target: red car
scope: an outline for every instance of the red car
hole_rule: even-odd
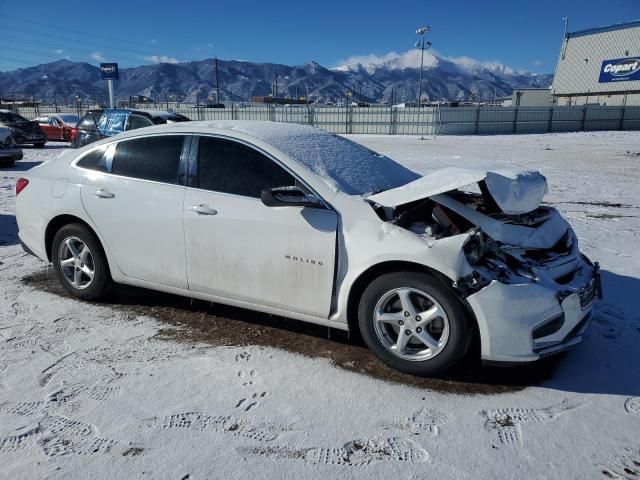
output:
[[[39,124],[46,135],[48,140],[69,141],[72,139],[72,132],[80,118],[75,115],[67,114],[53,114],[51,115],[42,116],[35,119]]]

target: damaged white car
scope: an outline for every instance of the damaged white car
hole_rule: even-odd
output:
[[[387,158],[346,139],[311,127],[267,122],[187,122],[132,131],[65,154],[29,171],[16,185],[16,209],[20,238],[26,250],[53,264],[62,285],[75,297],[90,300],[105,296],[114,282],[132,285],[243,307],[360,333],[371,350],[393,368],[416,375],[432,375],[448,369],[465,356],[474,337],[478,339],[483,361],[529,362],[564,349],[580,341],[600,291],[598,267],[580,253],[575,233],[554,208],[540,205],[547,188],[544,176],[535,172],[481,171],[447,168],[422,177]]]

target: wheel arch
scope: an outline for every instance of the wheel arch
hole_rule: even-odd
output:
[[[361,273],[353,283],[349,291],[347,303],[347,321],[350,333],[360,338],[360,331],[358,321],[358,309],[361,298],[367,286],[375,279],[385,274],[403,272],[413,272],[424,273],[438,279],[460,302],[469,316],[473,329],[475,339],[479,338],[478,324],[473,311],[459,291],[454,288],[454,282],[448,277],[442,273],[434,269],[421,264],[407,261],[386,261],[371,266]]]
[[[102,249],[104,254],[105,250],[101,240],[97,233],[91,225],[79,217],[69,214],[60,214],[50,220],[45,231],[45,249],[48,261],[52,262],[52,248],[53,240],[56,234],[63,226],[71,224],[81,224],[93,233],[98,240],[99,244]]]

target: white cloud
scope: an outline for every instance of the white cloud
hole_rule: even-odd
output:
[[[377,67],[393,68],[397,69],[414,68],[419,68],[421,59],[421,49],[412,49],[405,52],[399,53],[394,51],[381,55],[372,54],[352,56],[339,62],[335,69],[345,71],[355,69],[360,65],[367,69],[370,73]],[[449,57],[441,55],[435,50],[431,49],[424,52],[424,68],[432,68],[436,67],[444,62],[448,62],[461,69],[466,71],[470,71],[484,69],[507,74],[513,74],[514,70],[498,61],[480,61],[467,56],[455,57]]]
[[[105,56],[104,56],[102,52],[97,51],[91,53],[91,58],[100,62],[106,62],[107,60]]]
[[[150,40],[151,45],[152,44],[156,44],[157,42],[158,41],[154,38]]]
[[[351,56],[340,62],[338,69],[345,70],[355,67],[359,65],[365,66],[382,66],[401,69],[408,68],[419,68],[420,64],[421,51],[418,49],[413,49],[403,53],[393,51],[380,56],[375,54]],[[429,51],[425,51],[424,58],[424,65],[427,67],[431,66],[434,67],[437,65],[438,61],[437,57]]]
[[[172,64],[179,63],[179,61],[175,57],[171,57],[163,55],[151,55],[149,56],[145,56],[144,59],[148,61],[150,61],[154,63],[168,63]]]
[[[544,62],[540,60],[535,60],[530,63],[535,67],[539,67],[544,65]]]
[[[57,48],[59,49],[54,49],[53,52],[57,54],[61,54],[65,51],[63,49]]]

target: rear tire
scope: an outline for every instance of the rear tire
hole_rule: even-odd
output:
[[[34,147],[39,148],[44,148],[45,144],[46,143],[36,143],[35,142]]]
[[[359,327],[363,338],[368,347],[387,365],[402,372],[419,376],[432,376],[442,373],[458,364],[465,356],[472,340],[473,332],[467,313],[458,298],[438,279],[428,274],[415,272],[399,272],[382,275],[376,279],[366,288],[359,303],[358,316]]]
[[[69,224],[62,227],[56,234],[53,239],[51,255],[56,275],[61,284],[72,296],[84,300],[96,300],[102,298],[108,294],[113,285],[107,261],[101,245],[95,234],[82,224]]]

